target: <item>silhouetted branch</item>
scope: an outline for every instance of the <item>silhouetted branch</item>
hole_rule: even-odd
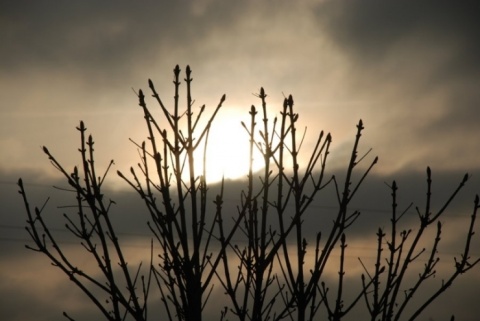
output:
[[[221,321],[229,316],[242,321],[279,320],[287,319],[301,321],[325,318],[339,321],[352,312],[363,297],[371,321],[414,320],[461,276],[478,264],[480,258],[471,258],[471,247],[480,200],[476,197],[464,245],[458,257],[454,257],[454,268],[432,292],[419,296],[426,282],[436,276],[442,230],[440,219],[470,177],[466,174],[437,212],[432,211],[432,173],[428,166],[425,207],[423,212],[416,206],[418,220],[406,229],[400,229],[400,222],[413,204],[408,205],[402,213],[398,211],[396,181],[390,184],[392,203],[389,227],[377,228],[375,257],[372,268],[359,257],[363,270],[360,290],[352,291],[345,277],[349,271],[347,241],[350,230],[362,216],[350,206],[378,160],[376,156],[360,174],[356,166],[370,154],[371,149],[359,156],[364,123],[359,119],[343,182],[333,175],[326,176],[332,137],[321,130],[311,150],[305,150],[306,126],[298,135],[299,119],[292,95],[285,97],[278,116],[271,118],[264,88],[257,95],[262,107],[251,106],[249,124],[241,122],[249,142],[249,168],[245,185],[239,196],[236,211],[228,212],[224,206],[227,185],[223,179],[213,202],[209,198],[207,146],[211,127],[226,99],[224,94],[208,117],[204,104],[195,115],[192,93],[192,71],[188,65],[185,70],[186,106],[182,109],[180,101],[181,71],[178,65],[174,69],[173,89],[174,95],[171,107],[163,102],[152,81],[148,79],[148,86],[160,110],[160,117],[150,108],[142,89],[136,93],[145,121],[148,136],[141,144],[129,139],[137,148],[140,162],[130,168],[129,178],[121,172],[116,172],[141,198],[151,220],[147,224],[152,234],[148,267],[141,263],[132,268],[129,264],[111,217],[114,202],[104,195],[103,185],[114,162],[110,161],[103,174],[98,174],[93,136],[87,135],[85,124],[80,121],[80,166],[68,172],[45,146],[42,150],[69,186],[56,188],[74,198],[74,202],[59,208],[76,210],[75,214],[64,213],[65,228],[91,259],[77,267],[72,256],[56,237],[45,218],[48,200],[39,208],[31,209],[22,179],[18,184],[27,215],[27,232],[34,243],[28,249],[43,254],[85,294],[106,320],[147,320],[151,315],[150,304],[160,304],[164,319],[196,321],[205,317],[207,306],[218,306]],[[312,236],[305,226],[328,214],[311,205],[330,186],[335,194],[336,205],[331,224],[321,225]],[[207,305],[220,285],[230,303]],[[331,262],[338,262],[338,278],[332,279],[324,272]],[[253,166],[254,152],[258,152],[263,161],[263,169],[254,175]],[[436,222],[436,231],[428,244],[427,228]],[[88,273],[83,265],[93,262],[98,270]],[[424,256],[427,262],[418,271],[416,264]],[[413,270],[419,276],[407,284]],[[65,312],[67,320],[74,320]]]

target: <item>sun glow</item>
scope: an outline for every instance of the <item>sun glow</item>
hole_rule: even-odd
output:
[[[249,138],[248,134],[241,124],[242,120],[246,122],[246,117],[238,112],[229,112],[228,114],[220,115],[213,122],[209,133],[206,157],[206,181],[211,183],[221,181],[223,176],[226,179],[235,179],[246,178],[249,170],[250,155],[249,154]],[[259,152],[254,150],[253,163],[252,167],[254,172],[260,170],[263,166],[262,158]],[[196,165],[197,174],[202,172],[202,160],[200,157]]]
[[[249,116],[248,112],[233,111],[221,110],[212,122],[209,132],[207,141],[205,174],[207,183],[218,183],[224,178],[227,180],[246,179],[248,174],[250,161],[250,152],[249,135],[245,129],[241,124],[242,121],[247,124],[249,123]],[[203,165],[205,146],[204,147],[205,135],[197,148],[194,155],[194,172],[195,177],[203,176]],[[174,180],[174,172],[173,155],[169,153],[167,156],[163,155],[163,144],[160,135],[156,132],[156,139],[157,147],[162,155],[163,161],[168,160],[169,178]],[[138,149],[138,153],[133,153],[131,157],[115,163],[122,163],[118,166],[123,169],[139,163],[141,140],[136,140],[132,140]],[[262,156],[258,150],[254,147],[252,168],[255,173],[264,167],[264,161]],[[182,168],[182,179],[185,183],[189,181],[189,173],[188,164],[185,151],[182,152],[181,161],[185,167]],[[203,123],[199,123],[195,131],[194,136],[195,141],[198,139],[206,124],[205,118]],[[145,132],[144,123],[138,123],[137,126],[139,131]],[[151,171],[155,166],[152,158],[149,158],[149,167]],[[147,153],[151,154],[151,148],[149,140],[145,140],[147,143]],[[173,140],[173,134],[170,128],[167,128],[169,138]],[[182,132],[186,132],[185,124],[183,122],[180,127]],[[119,186],[118,182],[114,182],[114,188]],[[158,183],[156,178],[152,179]],[[121,170],[123,173],[127,170]]]

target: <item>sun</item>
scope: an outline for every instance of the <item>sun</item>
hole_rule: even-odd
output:
[[[229,180],[246,179],[249,171],[250,153],[249,135],[241,123],[242,121],[248,125],[250,116],[247,112],[221,110],[211,124],[208,136],[206,155],[206,181],[211,184],[221,182],[222,178]],[[199,145],[198,145],[194,155],[194,172],[195,178],[203,174],[204,145],[205,135]],[[258,150],[254,149],[252,168],[255,173],[264,167],[264,161],[262,156]],[[182,155],[182,161],[186,165],[182,170],[182,179],[185,183],[189,181],[189,174],[188,163],[185,158],[186,156],[185,151]],[[119,162],[126,168],[130,167],[132,163],[138,163],[138,154],[134,153],[132,158],[125,159]],[[205,119],[202,125],[201,121],[197,127],[194,134],[194,140],[198,139],[206,124]],[[173,164],[170,156],[163,159],[168,159],[170,169],[173,169]],[[140,131],[144,131],[144,124],[139,122],[137,125]],[[157,144],[161,144],[160,135],[156,139]],[[142,144],[132,140],[137,147]],[[153,159],[152,161],[148,166],[154,166]],[[156,147],[162,149],[162,144]],[[170,138],[173,134],[169,132]]]
[[[213,122],[209,133],[206,156],[206,182],[213,183],[221,181],[223,177],[226,179],[237,179],[246,178],[249,170],[249,135],[240,123],[246,117],[238,112],[229,111],[228,113],[220,114]],[[253,159],[253,171],[257,171],[264,167],[260,153],[255,151]],[[200,173],[202,169],[202,160],[198,158],[196,172]]]

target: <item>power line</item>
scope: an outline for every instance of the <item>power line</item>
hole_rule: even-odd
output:
[[[26,226],[14,225],[10,225],[0,224],[0,228],[14,230],[25,230]],[[116,235],[133,236],[139,236],[137,237],[147,236],[148,234],[133,233],[129,232],[125,232],[119,231],[121,232],[116,232],[115,231]],[[55,232],[66,233],[70,233],[70,231],[65,228],[56,227],[49,227],[49,230]]]
[[[13,243],[21,243],[25,245],[31,244],[34,242],[30,239],[12,238],[0,237],[0,242]],[[364,246],[356,246],[349,244],[348,245],[349,252],[362,250],[369,251],[373,253],[377,251],[377,247],[375,246],[370,247]],[[128,242],[121,242],[121,247],[130,248],[135,248],[150,249],[150,245],[139,244]],[[461,251],[455,252],[448,251],[448,252],[441,251],[440,254],[452,256],[459,255]],[[79,245],[79,242],[72,241],[66,240],[57,242],[62,244]],[[376,255],[361,255],[360,258],[363,259],[373,259],[377,257]],[[329,254],[334,257],[340,257],[340,255],[336,253]],[[419,262],[426,262],[429,260],[426,258],[424,259],[419,259]],[[480,255],[473,253],[469,253],[476,257]],[[352,257],[354,256],[346,254],[346,257]],[[356,253],[354,257],[358,256]]]
[[[32,239],[24,238],[0,237],[0,242],[17,243],[25,243],[23,244],[33,243]],[[145,234],[124,232],[116,232],[116,235],[121,236],[135,236],[139,237],[144,238],[148,237],[150,240],[154,238],[154,236],[149,234]],[[349,249],[354,250],[361,250],[376,251],[378,246],[356,246],[349,244]],[[121,242],[122,246],[126,247],[145,248],[145,245],[133,243],[134,242]],[[0,228],[7,229],[14,229],[18,230],[26,228],[25,227],[13,225],[8,225],[0,224]],[[66,240],[59,240],[58,242],[62,244],[67,244],[78,245],[80,241]],[[50,228],[51,231],[59,232],[64,233],[71,233],[67,229],[55,228]],[[442,252],[442,254],[451,255],[459,255],[461,252]],[[235,243],[246,243],[246,240],[240,240],[231,240]],[[361,256],[364,258],[373,258],[376,256]],[[473,253],[472,254],[476,256],[480,256]]]
[[[361,212],[363,214],[387,214],[391,213],[391,208],[371,208],[350,206],[351,209],[357,211]],[[335,211],[339,209],[339,206],[329,205],[313,204],[313,203],[308,206],[310,208],[315,208],[319,209]],[[54,188],[54,186],[46,184],[36,183],[24,183],[25,186],[43,187],[47,187]],[[226,202],[230,202],[230,204],[238,204],[238,199],[231,198],[223,198],[224,203]],[[17,182],[0,181],[0,185],[18,185]],[[456,217],[467,217],[471,216],[470,212],[469,214],[455,214],[449,216]],[[215,197],[207,197],[212,203],[215,201]],[[288,204],[287,207],[293,207],[293,204]]]

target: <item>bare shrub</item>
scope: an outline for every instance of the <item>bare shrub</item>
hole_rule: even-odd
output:
[[[97,174],[93,138],[87,135],[84,123],[79,124],[81,166],[68,172],[45,146],[44,151],[55,168],[61,172],[75,198],[76,215],[65,214],[66,228],[78,241],[99,269],[96,273],[86,272],[85,268],[75,265],[73,259],[57,241],[44,217],[47,206],[31,208],[22,180],[18,182],[27,213],[27,230],[35,245],[27,248],[45,255],[90,299],[106,320],[145,320],[161,316],[148,314],[150,305],[163,305],[164,318],[170,320],[201,320],[214,286],[221,287],[229,299],[218,311],[220,319],[257,320],[342,320],[356,308],[364,309],[372,320],[414,320],[462,274],[472,269],[480,260],[469,258],[479,201],[476,196],[469,225],[465,233],[465,244],[449,275],[428,295],[416,296],[427,280],[435,277],[442,226],[439,220],[468,179],[467,173],[440,209],[432,210],[432,171],[427,168],[427,190],[424,210],[409,207],[400,213],[397,207],[397,185],[395,181],[389,186],[392,192],[392,205],[389,229],[378,228],[374,263],[358,259],[364,270],[358,290],[355,294],[345,280],[348,234],[362,214],[352,208],[351,203],[377,161],[376,157],[360,171],[358,164],[368,158],[368,152],[359,156],[360,142],[364,125],[361,119],[357,125],[351,155],[342,180],[326,172],[332,136],[320,131],[312,150],[302,151],[306,130],[300,132],[292,96],[286,97],[278,116],[270,120],[267,105],[267,95],[262,87],[259,93],[261,108],[250,107],[250,123],[242,123],[250,143],[250,168],[245,185],[238,198],[237,211],[232,213],[224,209],[224,189],[229,187],[223,181],[213,203],[209,202],[205,152],[210,129],[225,100],[224,94],[214,111],[203,121],[205,106],[195,116],[193,109],[191,69],[186,67],[186,108],[182,109],[179,102],[180,70],[178,66],[174,69],[174,99],[172,109],[165,106],[150,79],[149,87],[160,110],[159,117],[149,108],[142,89],[138,92],[139,104],[143,111],[148,135],[146,142],[135,143],[140,153],[140,163],[127,175],[117,172],[142,199],[150,216],[149,228],[152,234],[149,265],[129,266],[110,215],[115,202],[105,196],[103,184],[108,173]],[[313,236],[304,226],[326,214],[310,205],[326,189],[332,190],[337,203],[331,224],[320,226]],[[399,223],[406,212],[415,210],[418,215],[417,225],[407,229],[399,229]],[[253,151],[259,151],[263,158],[264,167],[260,173],[253,173]],[[432,225],[437,227],[430,248],[424,247],[427,229]],[[327,265],[336,266],[339,276],[333,281],[325,275]],[[418,271],[414,263],[426,256],[426,263]],[[419,276],[413,284],[406,280],[412,271]],[[194,164],[203,163],[203,171],[197,173]],[[307,161],[301,165],[300,154]]]

